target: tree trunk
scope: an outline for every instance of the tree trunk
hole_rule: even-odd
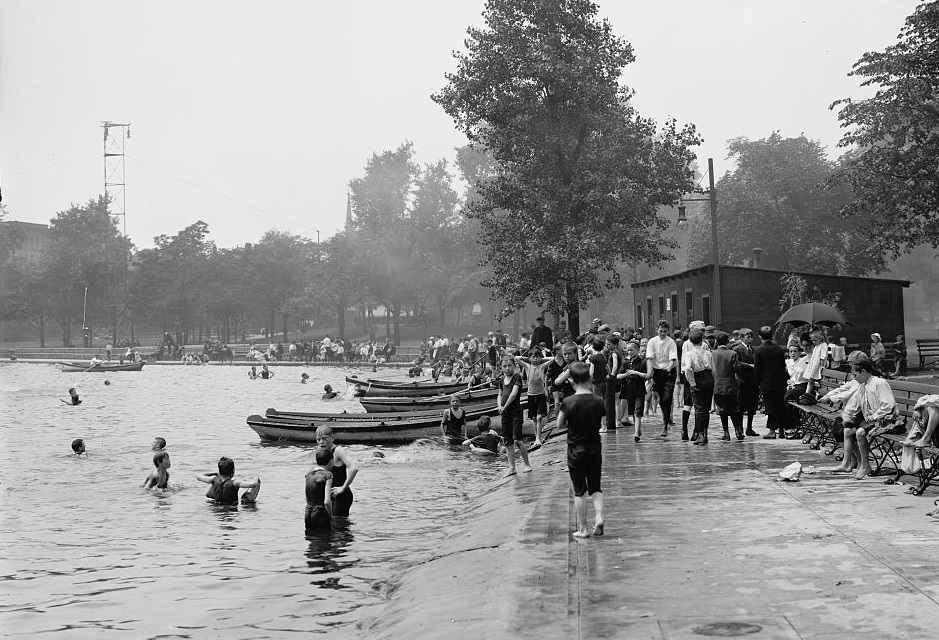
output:
[[[389,309],[388,305],[385,305],[385,328],[386,336],[391,336],[391,329],[390,327],[391,319],[389,316]]]
[[[340,303],[336,306],[337,322],[339,336],[345,338],[345,305]]]
[[[267,334],[265,337],[269,342],[273,341],[275,333],[275,313],[272,305],[270,312],[270,316],[269,321],[267,328]]]
[[[286,312],[282,312],[282,323],[283,343],[289,343],[288,320],[288,315]]]
[[[393,308],[393,318],[394,334],[392,342],[396,346],[400,346],[400,305],[395,305]]]
[[[516,311],[513,315],[513,340],[519,340],[520,336],[520,311]]]
[[[572,338],[580,335],[579,320],[580,310],[578,305],[576,302],[576,296],[572,287],[569,283],[566,287],[567,308],[568,322],[568,329],[571,333]]]
[[[40,311],[39,316],[40,344],[41,348],[45,348],[45,316],[43,311]]]

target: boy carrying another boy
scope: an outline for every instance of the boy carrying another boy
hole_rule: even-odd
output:
[[[604,402],[593,393],[589,382],[590,378],[588,366],[581,362],[573,362],[568,369],[575,394],[563,399],[558,417],[558,430],[567,429],[568,454],[567,458],[569,473],[573,487],[577,528],[572,535],[576,538],[585,538],[590,536],[586,526],[587,512],[586,493],[593,499],[595,514],[594,536],[604,535],[603,495],[600,486],[602,451],[600,428],[605,411]]]
[[[218,473],[200,474],[196,476],[197,480],[211,485],[206,492],[206,497],[212,499],[221,504],[237,504],[239,500],[239,489],[249,489],[241,495],[241,503],[254,503],[260,490],[261,480],[256,476],[250,476],[243,478],[234,478],[235,464],[231,458],[223,456],[218,460]]]

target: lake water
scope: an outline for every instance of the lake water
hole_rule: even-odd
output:
[[[267,410],[360,411],[359,402],[348,396],[325,402],[319,397],[326,382],[342,391],[347,369],[280,367],[272,380],[248,380],[245,366],[150,366],[138,373],[63,373],[53,364],[0,363],[0,540],[0,632],[9,637],[76,638],[275,638],[331,633],[335,637],[359,637],[356,625],[366,607],[383,602],[400,571],[428,557],[467,505],[501,474],[502,466],[430,443],[383,449],[385,459],[373,458],[374,447],[348,447],[362,467],[353,485],[355,499],[349,520],[326,537],[307,538],[304,533],[304,476],[312,463],[312,447],[264,444],[245,423],[245,416]],[[237,474],[257,473],[263,480],[257,506],[221,507],[207,501],[195,474],[214,471],[220,455],[234,458]],[[153,468],[150,447],[155,435],[166,438],[171,456],[170,487],[166,492],[145,492],[140,483]],[[61,402],[70,386],[76,387],[84,403],[75,408]],[[76,437],[85,439],[87,455],[71,455],[70,443]],[[303,371],[311,374],[308,385],[299,383]]]

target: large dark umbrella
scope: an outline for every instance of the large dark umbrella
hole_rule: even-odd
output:
[[[796,326],[805,325],[823,325],[831,327],[838,324],[845,325],[852,325],[840,310],[831,306],[822,303],[812,302],[794,306],[782,314],[775,324],[778,325],[788,323]]]

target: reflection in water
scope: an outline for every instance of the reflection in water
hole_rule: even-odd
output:
[[[358,561],[347,557],[346,552],[347,547],[353,542],[354,537],[349,525],[349,520],[345,518],[333,518],[332,529],[318,532],[309,532],[305,537],[308,543],[308,547],[306,552],[307,564],[311,574],[321,576],[321,579],[313,580],[311,584],[324,588],[336,590],[350,588],[341,584],[342,572],[354,566]]]

